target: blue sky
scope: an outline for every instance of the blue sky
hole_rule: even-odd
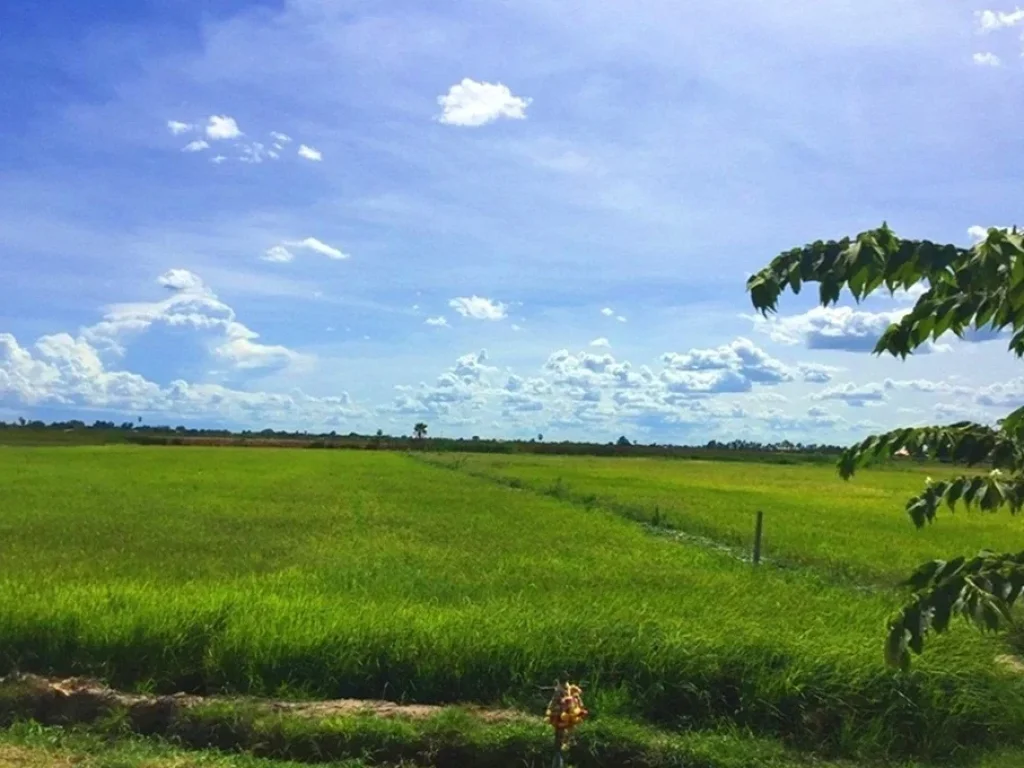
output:
[[[2,131],[0,167],[0,418],[135,418],[152,423],[406,433],[422,419],[435,434],[673,441],[743,438],[848,442],[891,424],[994,418],[1011,405],[1024,404],[1024,380],[1003,339],[943,342],[904,363],[870,356],[871,342],[913,297],[886,297],[822,311],[807,296],[784,298],[781,316],[770,324],[752,319],[744,279],[783,249],[888,223],[901,235],[968,244],[972,228],[1017,224],[1024,141],[1020,131],[1024,14],[1014,8],[904,0],[689,3],[648,0],[622,4],[544,0],[461,2],[79,2],[7,3],[0,38]]]

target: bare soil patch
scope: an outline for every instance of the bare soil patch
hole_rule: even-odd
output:
[[[181,693],[159,696],[130,693],[114,690],[96,680],[80,677],[60,679],[31,675],[14,675],[0,679],[0,691],[5,691],[0,707],[21,716],[29,716],[38,721],[49,724],[62,724],[93,721],[113,711],[124,711],[141,730],[148,731],[165,726],[180,713],[204,704],[221,703],[246,705],[260,712],[286,714],[321,719],[358,715],[419,720],[430,718],[451,707],[422,704],[403,704],[382,700],[348,699],[312,701],[297,701],[219,696],[206,697]],[[515,710],[487,709],[476,706],[457,707],[486,722],[502,722],[529,719],[528,715]]]

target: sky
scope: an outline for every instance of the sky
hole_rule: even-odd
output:
[[[744,281],[782,251],[819,239],[841,238],[887,222],[899,235],[969,245],[985,227],[1019,225],[1020,180],[1024,169],[1024,103],[1013,96],[1024,84],[1024,10],[929,0],[605,2],[575,0],[349,1],[7,0],[0,34],[0,418],[111,420],[203,427],[407,434],[422,420],[432,435],[691,443],[737,439],[848,443],[890,426],[995,419],[1024,400],[1024,378],[1003,337],[939,340],[905,361],[870,354],[876,337],[913,304],[914,293],[816,308],[813,295],[783,296],[779,316],[764,321],[752,312]]]

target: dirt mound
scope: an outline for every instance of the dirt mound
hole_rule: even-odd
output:
[[[154,696],[116,691],[95,680],[87,678],[52,679],[35,675],[23,674],[0,678],[0,719],[9,714],[30,718],[51,725],[91,722],[115,711],[125,712],[136,728],[145,732],[165,729],[180,713],[203,704],[220,703],[245,705],[263,713],[280,713],[322,719],[341,716],[368,715],[386,718],[426,719],[440,713],[446,707],[422,704],[403,704],[379,700],[347,699],[315,701],[292,701],[220,696],[207,697],[178,693],[172,695]],[[514,710],[500,710],[466,706],[459,708],[486,722],[496,722],[529,719],[527,715]]]

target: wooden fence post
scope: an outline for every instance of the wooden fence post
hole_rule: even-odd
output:
[[[763,511],[758,510],[756,514],[756,519],[754,540],[753,553],[753,565],[759,565],[761,558],[763,527]]]

